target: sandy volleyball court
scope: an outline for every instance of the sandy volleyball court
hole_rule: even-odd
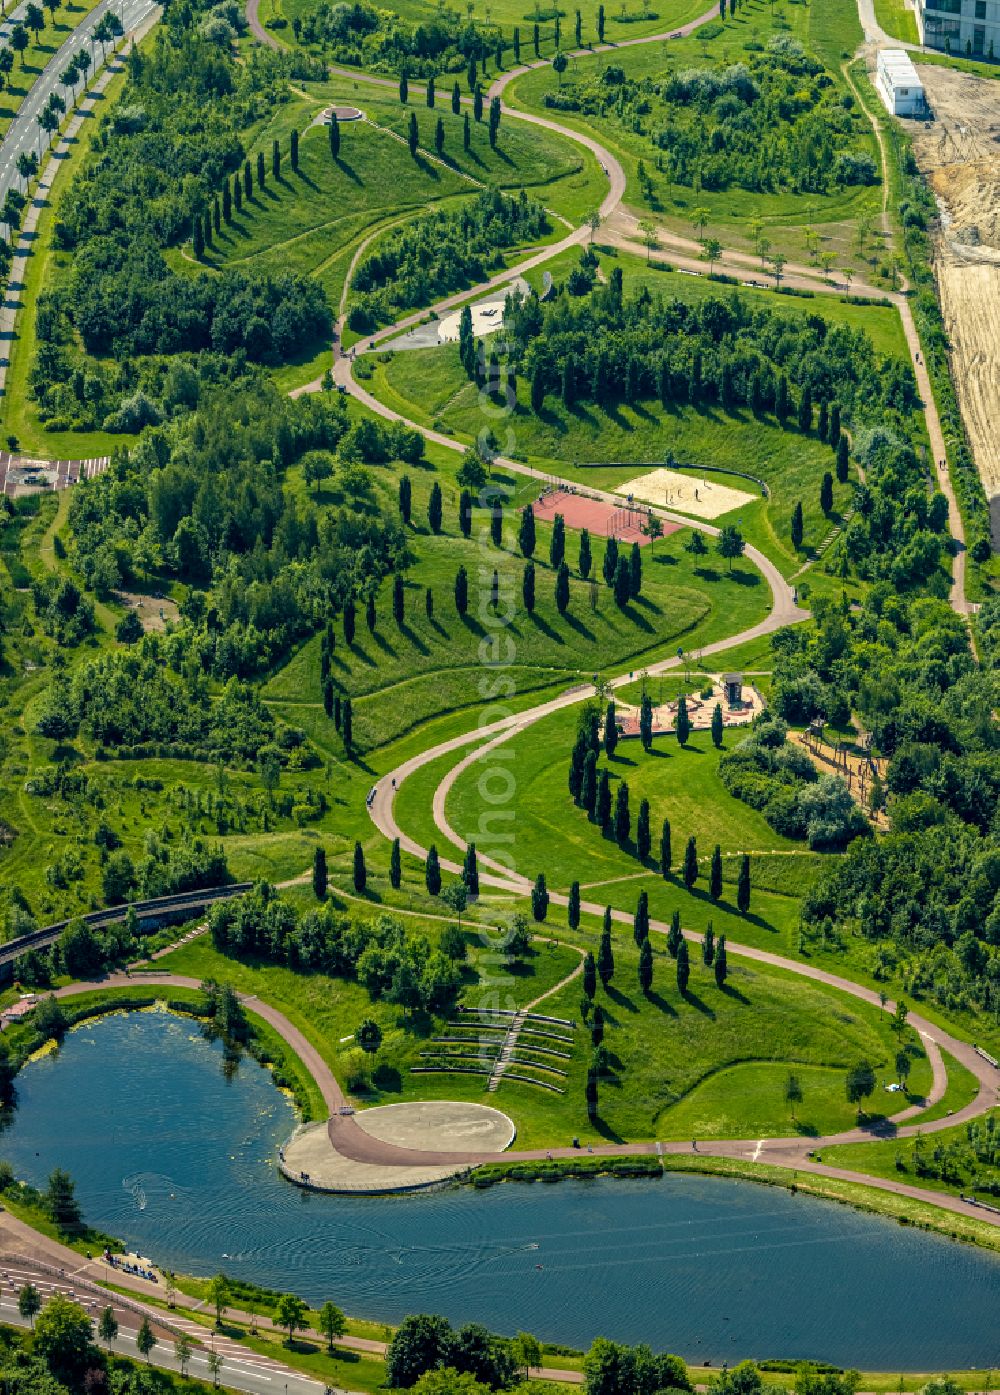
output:
[[[752,502],[757,496],[725,485],[709,476],[702,478],[686,475],[665,467],[658,467],[618,486],[615,492],[661,507],[670,507],[707,519],[713,519]]]

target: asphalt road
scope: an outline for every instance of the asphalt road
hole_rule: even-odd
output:
[[[219,1377],[222,1387],[252,1395],[322,1395],[324,1387],[321,1382],[298,1373],[274,1360],[240,1348],[221,1336],[215,1347],[222,1359]],[[26,1260],[15,1263],[7,1262],[0,1273],[0,1322],[23,1327],[30,1325],[18,1313],[16,1295],[20,1287],[30,1281],[38,1289],[44,1305],[55,1293],[61,1293],[80,1303],[96,1322],[100,1312],[107,1303],[116,1304],[116,1295],[109,1293],[105,1299],[97,1297],[91,1289],[78,1287],[71,1274],[62,1279]],[[111,1348],[120,1355],[139,1361],[144,1359],[136,1348],[136,1334],[141,1318],[129,1309],[115,1307],[120,1333]],[[157,1342],[150,1355],[150,1365],[178,1373],[180,1365],[174,1350],[175,1334],[156,1327],[155,1315],[152,1319]],[[208,1348],[194,1347],[188,1366],[189,1375],[211,1383]],[[176,1314],[170,1314],[170,1321],[182,1326],[200,1341],[214,1342],[212,1331]]]
[[[47,138],[38,125],[37,117],[45,107],[52,93],[56,92],[64,101],[69,95],[60,85],[59,77],[72,57],[84,46],[90,48],[93,61],[88,76],[92,78],[101,64],[101,46],[91,42],[90,36],[108,10],[112,10],[122,22],[126,33],[140,25],[156,7],[155,0],[102,0],[99,4],[87,15],[52,56],[31,87],[0,146],[0,205],[10,187],[19,187],[20,181],[17,171],[17,158],[23,152],[39,153],[39,139],[44,150]],[[0,35],[10,26],[5,23],[0,29]]]

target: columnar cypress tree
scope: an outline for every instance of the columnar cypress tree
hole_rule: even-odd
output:
[[[408,78],[405,71],[400,75],[399,82],[399,99],[400,103],[405,105],[408,100]]]
[[[580,800],[581,805],[592,818],[595,812],[597,795],[597,754],[592,750],[588,750],[584,763]]]
[[[345,641],[349,647],[353,644],[356,624],[356,610],[354,601],[352,597],[348,597],[344,602],[343,613],[343,625]]]
[[[439,116],[436,123],[435,130],[435,150],[439,156],[443,154],[445,145],[445,129],[443,119]]]
[[[465,111],[463,125],[463,149],[468,152],[471,145],[471,131],[469,114]]]
[[[432,533],[436,535],[441,533],[443,511],[441,486],[436,480],[431,489],[428,502],[428,524]]]
[[[532,889],[531,896],[531,902],[533,918],[540,923],[546,919],[549,902],[549,898],[544,873],[539,873]]]
[[[643,692],[640,708],[640,738],[643,749],[648,752],[652,744],[653,732],[653,716],[651,700],[647,694]]]
[[[812,426],[812,402],[810,389],[806,386],[803,390],[798,411],[798,425],[801,432],[808,433]]]
[[[661,875],[665,878],[669,876],[671,868],[671,830],[669,820],[665,818],[662,825],[660,843],[659,863]]]
[[[592,1001],[596,994],[597,980],[596,966],[593,954],[588,951],[584,957],[583,963],[582,984],[585,995]]]
[[[533,507],[529,504],[524,509],[521,514],[518,537],[518,545],[524,557],[530,559],[533,555],[536,545],[536,533]]]
[[[565,523],[562,514],[557,514],[554,520],[550,543],[550,562],[553,567],[558,567],[564,559],[565,553]]]
[[[615,702],[611,699],[607,705],[605,718],[603,739],[605,752],[609,759],[613,757],[618,741],[618,733]]]
[[[332,158],[335,160],[339,157],[341,141],[341,135],[339,127],[339,121],[335,113],[332,112],[329,127],[329,145]]]
[[[829,515],[833,507],[833,477],[830,471],[825,471],[822,477],[820,488],[820,506],[825,516]]]
[[[592,556],[590,535],[588,530],[584,528],[580,535],[578,565],[579,575],[585,580],[589,577],[592,567]]]
[[[522,601],[528,613],[533,614],[535,606],[535,570],[534,563],[529,561],[525,565],[522,576]]]
[[[568,567],[564,561],[558,566],[555,585],[555,601],[557,609],[560,615],[565,614],[569,606],[570,598],[570,576]]]
[[[711,966],[713,962],[715,950],[714,941],[714,932],[711,919],[708,923],[702,942],[702,955],[703,963],[707,966]]]
[[[629,789],[627,781],[621,780],[615,793],[614,818],[614,827],[615,839],[620,847],[625,847],[629,840],[631,824],[631,818],[629,808]]]
[[[610,907],[605,910],[605,920],[600,939],[597,960],[597,969],[603,986],[606,990],[614,975],[614,960],[611,937],[610,912]]]
[[[391,846],[389,875],[392,888],[398,890],[401,884],[401,855],[400,840],[397,836],[393,841]]]
[[[676,910],[672,913],[671,922],[666,941],[667,948],[669,953],[672,957],[676,958],[679,946],[683,939],[680,923],[680,912]]]
[[[223,183],[222,200],[222,216],[227,225],[231,223],[232,219],[232,198],[230,185],[228,179]]]
[[[366,888],[367,876],[364,852],[360,842],[356,841],[354,846],[353,861],[353,881],[354,889],[357,894],[362,894]]]
[[[723,885],[723,874],[721,849],[720,845],[716,844],[713,851],[710,868],[709,890],[712,900],[718,901],[722,895]]]
[[[678,741],[681,746],[685,746],[690,734],[690,720],[688,715],[685,697],[682,695],[678,701],[678,706],[676,724],[676,733]]]
[[[737,890],[737,907],[741,914],[745,915],[749,912],[751,899],[750,860],[748,855],[744,854],[741,859],[740,869],[738,877]]]
[[[461,489],[459,504],[459,525],[462,535],[466,538],[470,537],[472,528],[472,499],[468,489]]]
[[[830,409],[830,416],[828,438],[831,449],[836,452],[839,446],[841,435],[841,413],[839,404],[834,402]]]
[[[588,750],[585,732],[581,729],[577,734],[571,753],[568,781],[569,793],[578,803],[582,787],[584,766]]]
[[[624,557],[619,557],[616,569],[613,586],[614,600],[620,610],[625,610],[631,597],[631,574],[629,565]]]
[[[717,749],[721,749],[723,743],[724,731],[724,719],[721,704],[717,702],[713,709],[711,724],[711,734],[713,743]]]
[[[252,199],[253,193],[253,180],[251,162],[247,159],[244,166],[243,176],[244,192],[245,196],[248,200]]]
[[[580,905],[581,900],[580,893],[580,885],[578,881],[574,881],[571,885],[568,898],[567,915],[567,921],[569,928],[576,930],[579,926],[581,914]]]
[[[408,146],[411,156],[415,158],[417,154],[419,143],[419,130],[416,113],[411,111],[408,126]]]
[[[265,159],[263,151],[259,151],[257,155],[257,167],[256,171],[257,181],[257,185],[260,190],[265,189],[266,177],[266,170]]]
[[[601,771],[599,776],[596,812],[596,821],[605,832],[610,826],[612,803],[609,774],[606,769]]]
[[[470,898],[479,897],[480,887],[476,846],[473,841],[467,845],[464,857],[462,879]]]
[[[398,502],[400,514],[404,524],[409,525],[411,519],[412,503],[412,485],[409,476],[404,475],[399,479],[398,492]]]
[[[464,616],[468,609],[468,575],[464,565],[460,565],[456,573],[454,587],[454,594],[456,610],[460,616]]]
[[[490,528],[491,540],[494,546],[498,548],[502,546],[503,522],[503,513],[502,504],[499,498],[494,498],[491,505]]]
[[[439,857],[436,847],[433,843],[428,851],[425,863],[425,883],[428,893],[434,897],[440,893],[442,880]]]
[[[648,799],[641,799],[639,808],[636,831],[636,846],[638,858],[644,863],[649,857],[651,845],[650,818],[650,808]]]
[[[435,105],[435,78],[432,74],[427,81],[425,89],[425,97],[427,107],[433,109]]]
[[[847,437],[842,434],[837,447],[836,475],[839,482],[846,483],[849,477],[849,449]]]
[[[405,618],[405,602],[404,581],[402,575],[398,572],[393,575],[393,597],[392,606],[394,619],[398,625],[402,625]]]
[[[195,259],[200,261],[203,257],[205,248],[202,217],[200,213],[196,213],[192,220],[192,252]]]
[[[642,891],[639,896],[633,922],[633,932],[636,945],[640,947],[644,940],[649,939],[649,923],[648,892]]]
[[[299,163],[299,155],[298,151],[299,141],[298,130],[293,128],[290,137],[290,163],[293,171],[298,173]]]
[[[714,958],[714,975],[717,986],[721,989],[725,982],[728,972],[726,945],[726,938],[723,934],[719,939]]]
[[[272,172],[273,176],[277,181],[280,177],[281,160],[280,143],[276,137],[272,144]]]
[[[513,52],[515,65],[520,64],[520,35],[518,26],[514,26],[513,31]]]
[[[481,123],[483,112],[483,95],[481,87],[477,81],[474,89],[473,96],[473,115],[476,122]]]
[[[801,548],[804,535],[803,505],[799,500],[793,510],[790,533],[793,547],[797,549]]]
[[[685,851],[683,874],[686,887],[690,891],[697,880],[698,874],[697,849],[695,836],[691,835],[688,840]]]
[[[243,186],[238,172],[232,177],[232,197],[234,206],[237,213],[242,212],[243,196]]]
[[[461,95],[458,81],[456,80],[453,85],[451,99],[451,110],[454,115],[458,115],[461,107]]]
[[[648,996],[652,986],[653,978],[653,962],[651,945],[647,938],[640,947],[638,970],[638,978],[640,987],[643,994]]]
[[[688,946],[686,941],[682,940],[678,948],[676,964],[676,978],[678,990],[683,997],[686,993],[690,977],[690,962]]]
[[[317,846],[314,851],[312,882],[314,894],[317,900],[324,900],[327,894],[328,880],[327,862],[325,849],[321,846]]]
[[[636,540],[632,545],[629,561],[629,585],[630,595],[634,598],[640,596],[642,584],[642,564],[641,549],[639,544]]]

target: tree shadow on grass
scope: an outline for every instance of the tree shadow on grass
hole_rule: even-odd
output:
[[[673,1017],[677,1016],[676,1009],[664,998],[652,988],[646,996],[646,1000],[653,1006],[666,1016]]]
[[[397,657],[397,651],[383,634],[381,631],[377,630],[372,633],[372,638],[374,642],[382,652],[383,656],[387,655],[393,658]]]
[[[464,627],[479,638],[482,638],[485,634],[485,630],[482,624],[471,615],[467,613],[460,618]]]
[[[688,987],[682,995],[684,1002],[706,1016],[714,1020],[716,1016],[714,1009]]]
[[[335,161],[338,168],[342,174],[356,184],[363,187],[364,182],[360,177],[355,169],[341,157],[338,156]]]
[[[750,1006],[750,999],[745,996],[740,990],[727,981],[722,987],[720,991],[727,997],[735,1000],[746,1006]]]
[[[592,641],[596,638],[594,632],[588,628],[585,624],[571,613],[568,611],[563,614],[563,619],[574,632],[582,638],[588,641]]]
[[[763,579],[759,574],[736,568],[730,571],[725,574],[726,578],[732,582],[744,587],[755,587],[761,585]]]
[[[624,1143],[623,1137],[615,1130],[598,1113],[591,1121],[596,1131],[607,1141],[617,1144]]]
[[[529,616],[530,623],[547,638],[551,641],[558,644],[565,644],[565,640],[543,617],[533,611]]]
[[[419,653],[425,656],[430,653],[429,647],[425,643],[418,633],[408,624],[404,621],[400,626],[400,632]]]
[[[611,983],[606,990],[608,998],[619,1007],[625,1011],[632,1013],[638,1012],[638,1007],[634,1001]],[[605,1020],[613,1025],[617,1025],[617,1018],[605,1008]]]

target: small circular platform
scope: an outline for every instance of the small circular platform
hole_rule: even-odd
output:
[[[335,114],[339,123],[354,121],[362,119],[364,113],[359,109],[352,106],[334,106],[324,109],[323,118],[328,123],[332,115]]]
[[[388,1105],[360,1111],[354,1116],[355,1124],[372,1137],[394,1146],[433,1152],[499,1152],[508,1148],[515,1136],[515,1127],[511,1119],[499,1110],[478,1104],[458,1101],[433,1100]]]

